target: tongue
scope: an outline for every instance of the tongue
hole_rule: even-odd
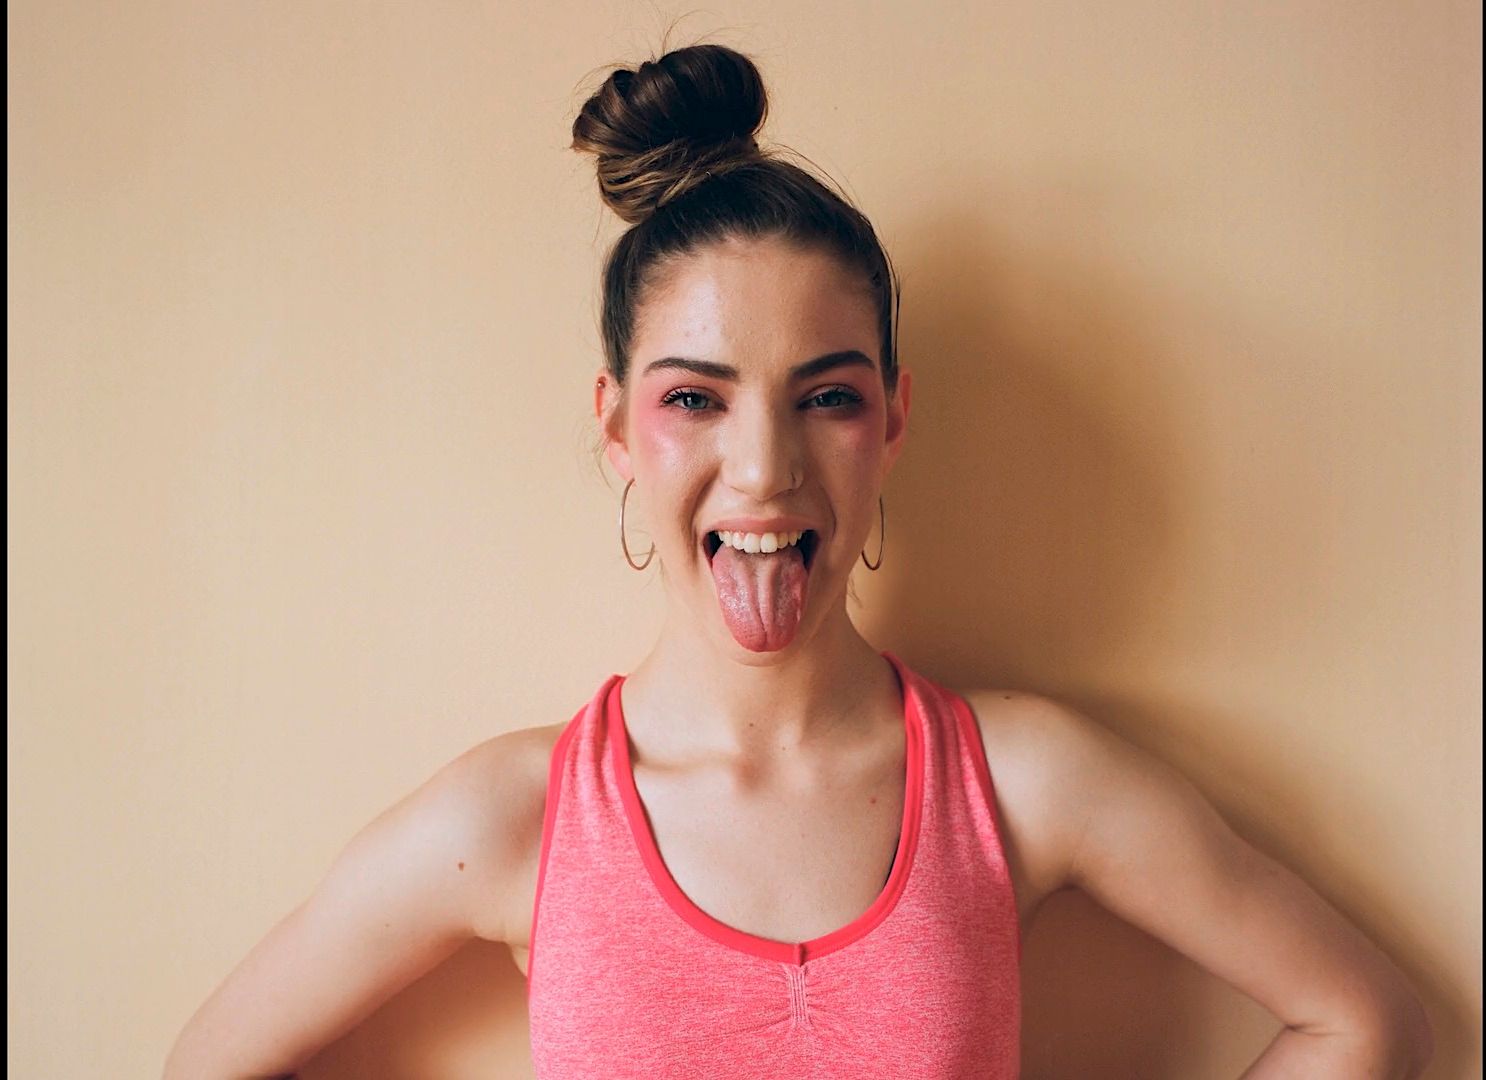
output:
[[[749,554],[724,544],[712,559],[711,568],[724,620],[738,643],[751,651],[773,651],[787,647],[797,631],[803,610],[807,576],[802,553],[797,544],[769,554]]]

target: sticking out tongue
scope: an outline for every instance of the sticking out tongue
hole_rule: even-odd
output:
[[[775,651],[788,645],[796,633],[803,611],[807,580],[807,574],[802,553],[798,544],[771,553],[748,554],[727,545],[720,547],[710,564],[723,617],[736,641],[751,651]]]

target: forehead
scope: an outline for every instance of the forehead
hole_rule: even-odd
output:
[[[637,363],[657,356],[726,357],[739,366],[786,365],[827,352],[854,349],[878,359],[877,314],[861,277],[824,252],[771,237],[763,240],[727,240],[682,257],[667,265],[642,300],[631,350]]]

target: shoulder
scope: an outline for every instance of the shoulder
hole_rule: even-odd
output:
[[[1137,847],[1179,828],[1200,826],[1215,836],[1224,830],[1202,794],[1188,778],[1154,754],[1140,748],[1067,703],[1036,694],[977,689],[962,693],[976,715],[999,793],[1006,787],[1008,800],[1018,803],[1025,821],[1047,845],[1059,887],[1072,884],[1087,889],[1110,867],[1129,864]]]
[[[1111,774],[1130,769],[1141,756],[1134,747],[1070,704],[1048,696],[1025,691],[980,688],[957,691],[974,713],[992,779],[997,806],[1015,849],[1013,855],[1029,885],[1040,897],[1074,884],[1075,860],[1087,820]]]
[[[415,794],[430,816],[444,816],[444,824],[466,838],[483,834],[531,815],[544,796],[547,758],[563,725],[523,728],[493,736],[473,746],[439,768]]]
[[[1114,766],[1136,750],[1132,745],[1072,705],[1052,697],[1025,691],[990,689],[975,689],[960,692],[973,711],[989,758],[993,751],[1022,765],[1032,764],[1065,777],[1072,773],[1082,774]]]
[[[479,816],[512,819],[528,814],[544,799],[551,754],[566,725],[562,723],[517,729],[494,736],[472,747],[445,765],[435,778],[458,806],[484,812]]]
[[[547,774],[552,751],[565,723],[509,731],[480,742],[441,767],[405,801],[419,824],[410,830],[424,835],[428,853],[435,852],[458,872],[454,878],[476,935],[489,940],[510,941],[510,933],[520,929],[520,882],[533,850],[539,849],[545,806]]]

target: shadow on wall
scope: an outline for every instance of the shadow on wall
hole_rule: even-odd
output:
[[[909,442],[890,482],[884,571],[855,620],[870,641],[887,643],[907,659],[933,657],[924,674],[949,687],[1001,686],[1054,694],[1197,781],[1237,833],[1298,873],[1400,964],[1425,999],[1438,1040],[1431,1076],[1464,1076],[1475,1052],[1470,987],[1441,985],[1414,931],[1390,918],[1388,897],[1373,895],[1302,843],[1318,815],[1308,778],[1277,749],[1243,739],[1243,716],[1216,715],[1209,702],[1182,708],[1182,726],[1139,706],[1078,693],[1076,686],[1161,638],[1162,598],[1188,574],[1181,492],[1189,490],[1175,408],[1162,382],[1180,366],[1159,359],[1159,333],[1141,297],[1086,259],[1017,249],[989,229],[987,214],[920,220],[895,247],[894,260],[904,275],[902,363],[916,372]],[[1281,1027],[1271,1013],[1164,944],[1070,889],[1047,900],[1024,943],[1023,1076],[1028,1077],[1234,1077],[1257,1057]],[[1348,818],[1367,828],[1380,814],[1360,792]],[[1249,807],[1265,807],[1263,820],[1217,796],[1216,776]],[[1068,221],[1065,236],[1098,235],[1093,222]],[[1037,322],[1049,312],[1061,313],[1055,327]]]
[[[1235,830],[1306,878],[1402,965],[1427,999],[1439,1045],[1432,1076],[1462,1077],[1474,1045],[1468,988],[1441,986],[1410,960],[1425,954],[1407,926],[1389,925],[1386,898],[1372,897],[1299,843],[1315,814],[1306,780],[1275,749],[1238,740],[1243,720],[1194,704],[1201,716],[1160,751],[1160,733],[1169,720],[1127,703],[1058,694],[1047,680],[1052,657],[1069,685],[1154,638],[1166,585],[1181,576],[1181,459],[1174,404],[1166,406],[1141,301],[1083,261],[1012,250],[975,217],[924,221],[893,253],[905,280],[903,358],[917,380],[908,447],[890,483],[884,573],[857,576],[868,603],[851,611],[867,637],[908,657],[934,657],[924,674],[948,686],[1005,686],[1055,693],[1201,782],[1219,772],[1287,828],[1284,834],[1213,799]],[[1024,1077],[1233,1077],[1257,1056],[1279,1028],[1271,1014],[1174,951],[1071,890],[1048,900],[1024,943]],[[303,1079],[531,1077],[524,979],[503,946],[473,944],[401,994],[302,1072]],[[1026,312],[1062,311],[1058,327],[1034,325]],[[1354,820],[1365,826],[1376,814],[1360,794]]]
[[[951,686],[1001,686],[1047,692],[1050,662],[1077,678],[1107,653],[1111,642],[1139,640],[1144,621],[1159,619],[1160,590],[1150,587],[1171,551],[1176,524],[1159,450],[1172,444],[1159,379],[1139,370],[1150,344],[1141,340],[1141,310],[1083,263],[1053,263],[1049,252],[1015,252],[989,231],[983,215],[922,222],[896,259],[905,275],[903,363],[918,372],[909,446],[890,485],[889,534],[881,590],[858,620],[871,640],[895,640],[904,654],[933,658],[931,678]],[[1045,903],[1023,945],[1023,1076],[1031,1077],[1110,1076],[1193,1076],[1194,1055],[1206,1059],[1211,1016],[1201,969],[1071,890]],[[1262,1010],[1250,1005],[1238,1057],[1255,1057],[1278,1025]],[[1057,326],[1037,325],[1049,310],[1063,313]]]

